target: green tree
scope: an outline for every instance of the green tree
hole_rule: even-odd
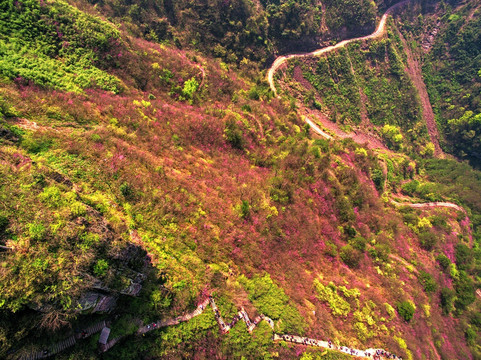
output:
[[[435,292],[437,288],[437,284],[435,280],[432,275],[426,272],[421,270],[418,275],[418,279],[426,292],[429,293]]]
[[[409,322],[413,317],[416,309],[414,304],[412,302],[408,301],[403,301],[396,304],[398,313],[405,321]]]
[[[351,245],[347,245],[343,246],[340,251],[340,256],[343,262],[347,265],[352,268],[357,268],[359,265],[360,259],[362,255],[362,253]]]
[[[199,84],[196,79],[193,77],[186,81],[185,82],[182,90],[182,94],[184,98],[188,100],[192,100],[194,94],[197,90],[199,86]]]

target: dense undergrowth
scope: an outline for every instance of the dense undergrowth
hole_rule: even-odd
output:
[[[479,168],[481,161],[479,135],[481,130],[480,126],[481,98],[480,92],[481,84],[481,38],[481,13],[477,2],[468,2],[452,1],[445,4],[437,4],[428,8],[424,17],[419,17],[410,13],[406,14],[402,28],[411,41],[412,46],[422,59],[423,63],[423,73],[429,94],[436,116],[436,120],[444,138],[444,149],[459,158],[469,160],[475,167]]]
[[[432,156],[435,148],[429,141],[428,133],[422,118],[419,97],[415,88],[404,69],[408,66],[399,34],[394,30],[389,30],[387,38],[365,42],[356,42],[324,56],[303,60],[293,61],[289,67],[285,80],[289,86],[286,91],[300,94],[297,97],[308,107],[319,110],[328,115],[331,121],[339,123],[344,129],[351,130],[361,128],[369,130],[384,141],[390,149],[418,156]]]
[[[102,12],[115,19],[122,21],[124,27],[131,33],[149,40],[172,43],[179,47],[186,47],[206,51],[228,62],[240,64],[246,69],[264,64],[271,59],[273,52],[283,52],[304,46],[314,48],[318,40],[338,39],[360,34],[367,34],[374,28],[376,12],[390,5],[390,1],[360,2],[345,0],[341,2],[327,1],[322,4],[312,0],[262,0],[256,1],[234,0],[227,1],[215,0],[203,1],[167,0],[160,3],[147,0],[139,2],[102,0],[92,1]]]
[[[241,321],[227,335],[221,336],[211,311],[188,322],[137,336],[138,324],[188,313],[209,294],[213,294],[224,317],[231,319],[242,305],[252,317],[261,312],[275,320],[276,331],[332,340],[341,345],[385,348],[406,358],[471,358],[479,341],[479,299],[475,301],[474,291],[479,285],[479,251],[469,251],[479,245],[479,208],[465,189],[446,186],[463,165],[430,161],[417,163],[406,155],[369,151],[351,141],[331,142],[316,138],[303,123],[294,106],[272,97],[265,83],[239,76],[236,67],[196,52],[127,36],[125,29],[104,19],[88,3],[79,3],[82,11],[64,2],[8,2],[1,16],[1,40],[14,39],[2,49],[0,95],[0,244],[10,249],[0,252],[0,356],[17,356],[42,349],[50,342],[99,319],[112,320],[112,337],[125,337],[102,358],[261,358],[346,359],[345,355],[312,351],[298,346],[271,342],[272,330],[264,323],[250,335]],[[428,198],[421,190],[428,175],[441,196],[454,197],[468,207],[475,228],[473,233],[463,214],[451,209],[398,210],[381,198],[383,190]],[[381,65],[370,74],[362,64],[369,60],[381,64],[374,48],[362,54],[354,47],[347,50],[353,66],[362,76],[357,80],[366,90],[377,86],[383,74],[392,85],[388,89],[414,96],[400,75]],[[383,115],[374,115],[388,100],[372,97],[369,103],[372,120],[407,131],[407,125],[397,119],[404,116],[421,129],[417,113],[407,108],[383,109]],[[86,308],[83,297],[88,292],[116,298],[111,314]],[[99,358],[95,336],[57,358]],[[344,104],[331,93],[324,99],[338,105],[339,117],[347,113],[356,124],[355,103]],[[403,60],[395,40],[376,43],[383,55],[393,53],[395,64]],[[419,149],[423,131],[411,135],[406,132],[402,145]],[[125,292],[137,275],[143,274],[143,288],[137,297]],[[339,78],[349,73],[342,56],[327,60],[339,65]],[[142,26],[132,10],[124,28]],[[22,61],[11,55],[17,43],[26,53]],[[474,193],[479,185],[478,173],[469,172],[472,189]],[[110,15],[109,2],[97,6]],[[439,169],[452,166],[453,173]]]

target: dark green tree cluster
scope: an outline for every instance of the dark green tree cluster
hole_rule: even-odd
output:
[[[114,18],[121,20],[136,35],[155,41],[169,41],[179,46],[193,47],[208,52],[229,62],[240,63],[243,59],[264,62],[271,58],[274,51],[286,52],[307,45],[314,46],[317,37],[332,37],[337,38],[368,33],[374,28],[377,9],[375,2],[344,0],[339,2],[330,0],[325,4],[326,14],[322,11],[320,2],[312,0],[261,0],[260,4],[245,0],[167,0],[159,2],[150,0],[143,0],[134,3],[126,0],[117,1],[107,0],[90,0]],[[320,28],[324,22],[326,27]]]

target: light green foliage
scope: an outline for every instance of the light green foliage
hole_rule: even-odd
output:
[[[160,335],[158,339],[159,343],[162,348],[160,355],[165,355],[174,349],[175,349],[181,344],[187,348],[192,347],[196,340],[203,338],[207,332],[217,328],[217,324],[212,311],[206,311],[200,315],[193,318],[189,321],[180,323],[179,325],[167,327],[158,335]]]
[[[266,322],[260,322],[251,335],[248,333],[246,325],[243,321],[239,321],[222,339],[223,352],[230,358],[234,359],[251,358],[255,355],[255,358],[264,359],[273,359],[272,354],[268,351],[272,346],[272,330]]]
[[[94,268],[93,270],[95,275],[101,277],[105,276],[109,267],[109,266],[108,262],[104,259],[99,259],[94,266]]]
[[[272,280],[268,274],[261,276],[255,276],[251,279],[241,276],[238,281],[245,287],[249,294],[249,298],[260,313],[262,313],[271,318],[276,322],[276,332],[287,333],[295,333],[302,334],[305,326],[301,316],[296,308],[290,304],[289,298],[282,289],[277,286]]]
[[[354,328],[357,334],[358,339],[362,341],[388,333],[387,327],[382,323],[386,321],[386,319],[380,316],[380,313],[377,309],[377,305],[370,300],[365,302],[363,307],[356,310],[353,314],[353,316],[356,321]],[[389,310],[395,311],[391,306]],[[392,315],[390,321],[393,317]]]
[[[36,223],[30,223],[28,226],[28,232],[31,239],[36,241],[43,240],[44,236],[45,236],[46,230],[43,224],[35,222]]]
[[[320,350],[316,351],[310,350],[303,353],[300,359],[301,360],[351,360],[352,358],[350,355],[342,353],[337,351],[333,351],[326,349],[324,350]]]
[[[82,241],[79,245],[79,246],[82,250],[87,251],[93,246],[97,245],[98,244],[100,240],[100,236],[97,234],[86,232],[81,235],[80,238]]]
[[[112,42],[119,39],[119,33],[117,29],[99,18],[87,14],[73,7],[62,1],[49,2],[42,5],[37,1],[33,0],[22,1],[22,7],[15,6],[12,1],[7,1],[0,5],[0,11],[3,15],[0,19],[0,33],[8,36],[9,42],[0,38],[0,74],[10,78],[20,77],[32,81],[41,86],[58,88],[66,91],[79,92],[86,88],[95,86],[108,91],[119,92],[122,85],[118,79],[95,66],[99,59],[100,52],[108,50]]]
[[[192,101],[194,93],[196,92],[199,86],[199,84],[196,79],[193,76],[192,78],[186,81],[185,82],[182,90],[182,94],[185,99]]]
[[[337,287],[337,290],[341,291],[344,296],[344,297],[349,298],[357,299],[361,295],[360,290],[356,288],[348,289],[344,286],[343,287],[342,285]]]
[[[406,343],[404,339],[400,337],[396,336],[394,336],[394,341],[395,339],[398,343],[401,349],[405,350],[407,354],[407,358],[408,360],[412,360],[413,358],[413,356],[410,350],[409,351]]]
[[[373,311],[376,306],[372,301],[368,301],[363,308],[358,310],[353,313],[354,318],[360,322],[365,322],[368,326],[373,326],[376,322],[374,318]]]
[[[395,150],[398,150],[402,149],[403,135],[402,135],[399,127],[394,125],[385,124],[382,129],[381,132],[389,147]]]
[[[430,201],[442,201],[442,197],[439,195],[442,191],[442,186],[433,182],[421,182],[414,180],[403,184],[402,188],[403,192],[409,195],[417,196]]]
[[[432,224],[429,219],[430,218],[424,217],[422,218],[420,218],[417,224],[417,228],[420,229],[428,229],[432,228]]]
[[[339,295],[338,289],[336,287],[332,282],[325,286],[317,279],[314,282],[314,286],[317,292],[317,296],[321,302],[327,302],[334,316],[347,316],[351,311],[351,306],[349,302],[345,300],[344,296]],[[342,286],[339,289],[345,297],[357,300],[360,294],[359,290],[355,289],[349,290]]]
[[[360,341],[364,341],[372,337],[373,336],[371,331],[369,331],[367,327],[364,323],[360,322],[356,322],[353,327],[354,327],[355,332],[356,330],[357,337]]]
[[[75,217],[81,216],[85,215],[87,210],[86,206],[82,203],[78,201],[73,201],[70,206],[71,212],[71,214]]]
[[[395,318],[396,315],[395,310],[390,304],[386,303],[384,303],[385,308],[390,317],[391,320]]]

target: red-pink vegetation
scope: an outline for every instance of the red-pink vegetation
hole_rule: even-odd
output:
[[[375,313],[387,318],[382,305],[410,298],[419,305],[413,323],[407,324],[398,317],[387,325],[396,331],[367,341],[369,346],[391,344],[393,352],[400,348],[388,335],[401,334],[412,349],[419,349],[415,356],[427,356],[432,346],[423,341],[423,335],[431,336],[429,322],[441,330],[449,318],[441,317],[439,307],[432,306],[430,319],[425,319],[420,305],[429,302],[415,276],[408,276],[404,263],[393,262],[391,269],[364,252],[358,268],[348,268],[336,253],[326,254],[328,245],[337,252],[351,240],[349,229],[364,237],[368,246],[385,245],[396,255],[408,261],[414,258],[431,273],[436,269],[434,259],[420,249],[415,235],[392,209],[385,207],[378,197],[369,175],[369,160],[349,150],[316,158],[309,151],[308,140],[296,134],[285,119],[288,112],[278,99],[263,104],[242,99],[236,105],[230,102],[234,92],[244,87],[244,83],[215,63],[201,58],[195,63],[190,54],[176,49],[165,48],[139,40],[132,40],[131,46],[144,56],[124,52],[118,60],[122,66],[115,72],[130,87],[122,95],[113,95],[96,89],[77,95],[26,87],[11,90],[19,92],[19,110],[44,125],[58,128],[63,131],[48,133],[58,148],[88,163],[92,169],[90,191],[109,188],[118,203],[113,205],[120,212],[124,203],[129,203],[130,226],[145,237],[138,236],[159,265],[172,264],[172,274],[166,265],[167,275],[177,279],[177,271],[195,285],[191,293],[178,293],[173,311],[181,313],[189,302],[211,286],[204,269],[198,269],[186,259],[161,258],[156,252],[172,248],[184,255],[195,254],[201,264],[223,262],[234,264],[239,272],[250,275],[265,269],[307,316],[306,298],[315,306],[316,314],[310,333],[329,339],[342,332],[345,339],[357,337],[355,331],[341,318],[333,316],[325,304],[318,302],[312,283],[321,274],[324,281],[359,289],[361,305],[371,299],[377,306]],[[204,104],[201,95],[192,105],[175,100],[169,94],[171,86],[180,86],[192,76],[199,80],[199,65],[208,75],[201,90],[211,102]],[[231,145],[225,135],[227,121],[234,121],[244,140],[242,149]],[[442,342],[450,355],[457,331],[443,331],[446,337]],[[174,83],[167,85],[158,79],[164,68],[173,74]],[[454,236],[442,247],[447,256],[454,260]],[[13,157],[16,165],[21,166],[29,161],[20,154]],[[124,73],[125,66],[134,67],[134,61],[140,62],[134,73]],[[251,106],[251,116],[244,114],[240,107],[245,103]],[[122,193],[121,188],[127,184],[132,193]],[[280,158],[282,150],[288,155]],[[281,135],[289,140],[280,141]]]

